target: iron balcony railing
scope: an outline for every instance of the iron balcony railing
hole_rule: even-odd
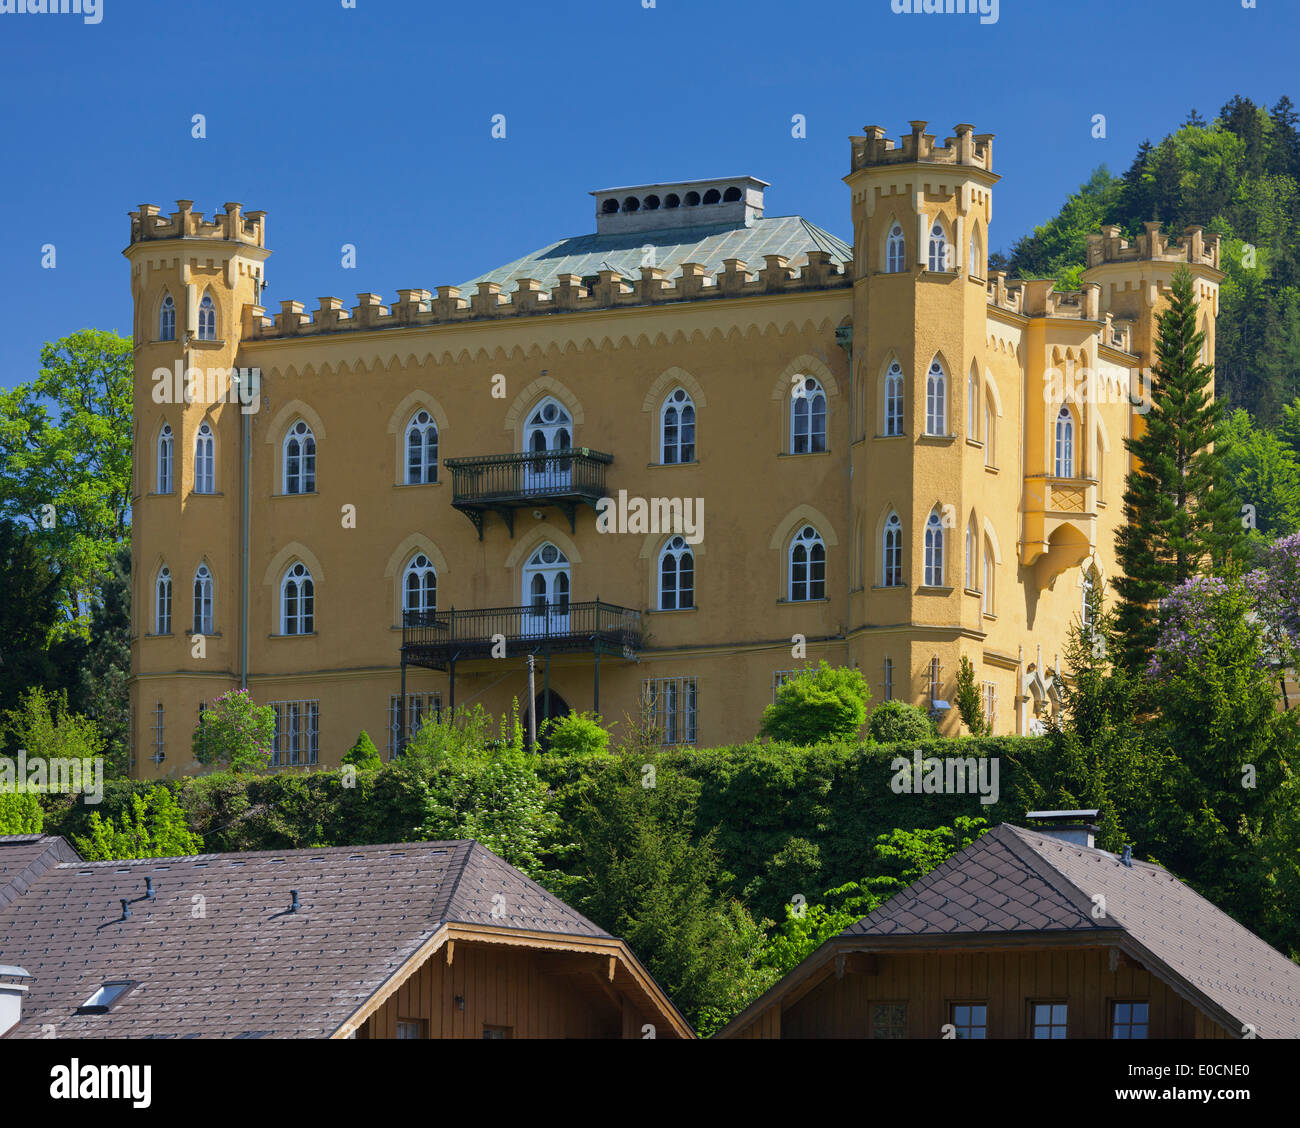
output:
[[[641,614],[637,611],[598,600],[586,602],[539,602],[524,606],[426,612],[406,612],[403,617],[403,658],[411,664],[443,667],[453,661],[493,657],[493,646],[504,636],[507,652],[536,651],[555,653],[581,651],[631,657],[642,645]]]
[[[606,467],[614,460],[611,454],[582,448],[534,452],[520,452],[447,459],[444,464],[452,470],[452,504],[456,506],[513,504],[522,505],[549,499],[563,499],[593,503],[606,494]]]

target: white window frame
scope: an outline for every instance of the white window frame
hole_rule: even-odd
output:
[[[401,602],[403,613],[429,614],[437,610],[437,574],[435,566],[422,550],[413,555],[402,572],[401,583]],[[416,599],[413,604],[411,597],[412,593],[410,582],[413,577],[417,580]],[[432,578],[432,591],[428,581]]]
[[[950,254],[947,235],[941,220],[936,220],[932,226],[929,235],[929,253],[928,260],[929,270],[933,272],[946,272],[950,270],[949,262]]]
[[[315,633],[315,602],[314,581],[306,564],[301,561],[293,561],[285,571],[280,584],[280,635],[306,635]],[[294,589],[295,605],[291,615],[288,599],[291,584]],[[305,590],[309,584],[311,590]],[[310,601],[309,609],[306,601]]]
[[[155,578],[154,629],[155,635],[168,635],[172,634],[173,587],[171,575],[168,567],[164,564],[159,570]]]
[[[932,511],[927,519],[924,535],[924,584],[928,587],[944,587],[945,551],[945,530],[937,512]]]
[[[205,293],[198,307],[198,328],[197,339],[204,341],[215,341],[217,337],[217,320],[215,303],[209,291]]]
[[[826,550],[824,541],[817,529],[810,524],[806,524],[792,537],[787,554],[789,580],[788,597],[790,602],[806,602],[826,599]],[[798,574],[798,568],[804,572],[801,579]],[[820,578],[815,574],[820,565]],[[802,551],[803,559],[796,559]],[[816,558],[820,549],[820,559]]]
[[[160,307],[159,322],[159,341],[174,341],[176,337],[176,313],[174,300],[169,292],[166,292]]]
[[[691,397],[683,388],[677,387],[665,398],[660,410],[660,445],[661,465],[671,465],[689,463],[696,460],[696,409]]]
[[[692,548],[682,536],[673,536],[663,547],[657,560],[658,593],[657,608],[662,611],[687,610],[695,608],[695,560]],[[672,568],[671,577],[665,573],[665,566],[671,561]]]
[[[404,469],[403,476],[405,484],[432,484],[438,481],[438,449],[439,435],[436,421],[427,409],[420,409],[411,418],[404,433]]]
[[[405,738],[408,745],[428,719],[439,720],[442,712],[442,697],[439,691],[407,693],[406,697],[406,727]],[[401,710],[401,695],[391,695],[389,699],[388,716],[388,737],[386,751],[390,761],[399,754]]]
[[[828,419],[827,396],[820,382],[813,376],[803,375],[797,384],[792,385],[789,420],[790,426],[790,453],[795,454],[821,453],[827,450],[827,429]]]
[[[901,366],[896,360],[891,363],[885,378],[885,423],[884,434],[888,437],[899,436],[905,434],[904,421],[904,378]]]
[[[169,494],[174,492],[174,456],[175,448],[174,435],[169,424],[165,423],[159,433],[157,447],[157,471],[156,486],[158,494]]]
[[[669,678],[644,679],[642,685],[642,706],[650,716],[660,735],[660,744],[666,746],[690,746],[696,743],[698,722],[698,696],[697,679],[693,677],[667,677]]]
[[[906,240],[901,224],[895,222],[892,227],[887,238],[886,259],[886,273],[900,273],[906,270]]]
[[[274,701],[267,703],[274,709],[275,727],[270,767],[311,766],[319,763],[319,698],[310,700]]]
[[[282,488],[285,495],[311,494],[316,492],[316,442],[312,428],[306,421],[300,418],[294,422],[286,432],[282,445]]]
[[[926,382],[926,434],[930,436],[946,437],[948,433],[947,419],[946,372],[941,362],[936,358],[928,370]]]
[[[902,587],[902,528],[901,519],[896,512],[891,511],[886,520],[882,536],[882,587]]]
[[[211,571],[207,563],[203,561],[196,570],[193,589],[193,633],[206,636],[213,633],[214,611],[214,583]]]
[[[1075,424],[1074,415],[1067,406],[1063,405],[1058,413],[1055,424],[1054,461],[1055,477],[1066,479],[1075,477],[1075,461],[1074,450]]]
[[[200,425],[195,437],[194,492],[198,494],[215,494],[215,435],[209,422],[205,419]]]

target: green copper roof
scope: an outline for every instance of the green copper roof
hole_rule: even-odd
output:
[[[851,247],[842,240],[798,216],[759,218],[749,227],[736,224],[607,235],[593,234],[564,239],[462,284],[462,296],[472,295],[480,282],[499,282],[503,293],[513,292],[519,279],[536,279],[544,291],[556,286],[559,274],[592,276],[603,270],[612,270],[629,279],[639,279],[646,245],[655,247],[655,265],[672,277],[684,262],[699,263],[712,272],[722,273],[727,257],[745,261],[753,274],[765,267],[764,255],[783,255],[796,270],[805,263],[807,251],[828,251],[836,263],[848,263],[852,257]]]

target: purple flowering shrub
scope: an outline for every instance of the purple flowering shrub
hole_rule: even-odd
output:
[[[1230,637],[1244,629],[1251,637],[1246,648],[1252,652],[1252,664],[1261,669],[1267,666],[1262,624],[1255,610],[1254,601],[1245,584],[1216,577],[1194,577],[1173,590],[1160,604],[1161,628],[1148,671],[1152,677],[1167,677],[1220,654]],[[1233,640],[1240,646],[1240,636]]]
[[[1292,664],[1300,647],[1300,532],[1276,541],[1266,548],[1262,566],[1246,576],[1245,583],[1266,630],[1269,643],[1280,659]]]

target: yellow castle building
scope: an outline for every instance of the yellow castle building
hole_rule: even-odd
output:
[[[595,191],[595,233],[563,239],[463,285],[359,295],[357,307],[327,296],[310,315],[294,300],[268,318],[261,302],[267,256],[265,215],[231,203],[209,220],[183,200],[169,218],[151,205],[132,213],[128,250],[135,315],[132,724],[134,774],[148,778],[195,771],[190,741],[202,707],[238,687],[277,710],[276,765],[336,765],[364,728],[389,755],[431,713],[480,703],[495,714],[528,702],[528,656],[534,656],[537,719],[594,707],[618,729],[649,708],[665,745],[717,745],[750,739],[783,677],[819,659],[860,668],[877,701],[899,698],[933,710],[947,734],[962,731],[952,703],[960,658],[973,662],[995,733],[1032,733],[1055,706],[1064,646],[1091,584],[1108,584],[1129,456],[1122,441],[1140,426],[1158,314],[1175,271],[1186,265],[1196,278],[1210,362],[1220,279],[1218,239],[1194,227],[1171,239],[1152,223],[1132,247],[1113,227],[1089,238],[1081,291],[1058,292],[1051,281],[1013,281],[987,267],[995,183],[992,137],[960,124],[941,146],[919,121],[898,143],[876,126],[851,139],[852,246],[801,217],[764,215],[764,182],[748,176]]]

